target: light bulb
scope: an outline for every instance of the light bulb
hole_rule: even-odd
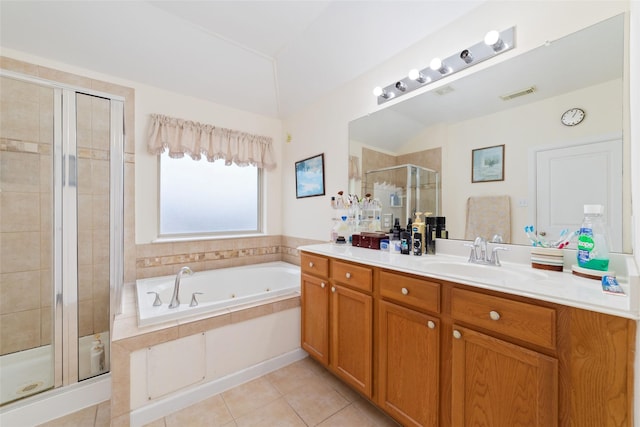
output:
[[[425,83],[427,80],[425,76],[417,69],[413,69],[409,71],[408,75],[408,79],[416,81],[420,83]]]
[[[450,71],[441,60],[441,59],[436,57],[431,60],[430,64],[430,68],[435,71],[439,71],[438,72],[443,75]]]
[[[373,93],[376,97],[380,96],[384,93],[384,89],[381,87],[378,86],[373,89]]]
[[[485,35],[484,42],[487,45],[493,48],[494,51],[496,52],[500,50],[504,47],[504,42],[500,38],[500,33],[495,30],[491,30]]]

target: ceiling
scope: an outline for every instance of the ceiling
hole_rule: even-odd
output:
[[[486,0],[358,1],[84,1],[10,1],[0,0],[0,47],[14,50],[133,81],[204,99],[222,105],[268,116],[284,118],[303,108],[332,90],[362,74],[473,9]]]

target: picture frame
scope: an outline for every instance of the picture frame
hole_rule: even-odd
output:
[[[302,198],[320,196],[325,195],[324,164],[324,153],[323,153],[295,162],[296,194],[296,198]]]
[[[504,179],[504,154],[505,144],[492,146],[472,150],[472,183],[486,182],[503,181]]]

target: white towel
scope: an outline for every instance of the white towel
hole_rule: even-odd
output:
[[[497,234],[501,235],[504,243],[511,243],[511,229],[510,196],[481,196],[479,197],[469,197],[467,201],[465,240],[473,240],[479,236],[484,238],[490,240]]]

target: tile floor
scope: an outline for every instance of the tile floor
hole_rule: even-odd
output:
[[[399,425],[349,388],[309,357],[268,374],[150,423],[146,427],[181,427],[214,426],[233,427],[256,426],[271,426],[276,427],[293,426],[394,427]],[[109,426],[109,402],[104,402],[99,405],[94,406],[44,424],[45,427]]]

